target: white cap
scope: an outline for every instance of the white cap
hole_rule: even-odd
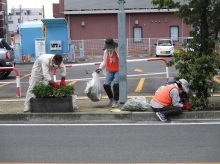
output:
[[[188,81],[184,79],[180,79],[178,82],[180,83],[184,92],[188,93],[188,92],[189,88],[188,90],[189,86]]]

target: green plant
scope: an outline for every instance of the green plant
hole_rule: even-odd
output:
[[[46,85],[42,83],[40,83],[34,87],[32,93],[33,91],[33,93],[36,97],[37,98],[42,98],[55,97],[59,98],[66,97],[70,96],[74,94],[74,89],[73,85],[70,85],[62,86],[59,88],[58,89],[54,88],[50,85]]]
[[[220,1],[212,0],[186,0],[186,3],[182,4],[178,1],[170,0],[152,0],[153,4],[158,6],[158,9],[164,9],[162,8],[173,9],[179,9],[175,13],[178,17],[182,19],[187,25],[191,25],[192,29],[188,35],[193,38],[191,42],[187,45],[191,48],[187,51],[183,51],[178,54],[174,54],[174,58],[169,62],[169,66],[174,66],[179,72],[179,78],[184,78],[190,82],[190,86],[189,88],[191,92],[189,96],[189,102],[193,109],[194,110],[202,110],[209,105],[209,97],[211,96],[212,92],[216,90],[216,84],[214,84],[212,80],[214,76],[218,74],[216,69],[220,68],[219,52],[217,50],[219,46],[220,41],[219,36],[220,27],[219,23],[215,23],[220,21],[219,13],[220,9]],[[182,45],[186,49],[186,45]]]

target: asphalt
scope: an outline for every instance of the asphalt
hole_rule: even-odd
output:
[[[72,122],[89,121],[102,121],[104,122],[109,121],[123,121],[127,122],[148,121],[159,121],[154,112],[149,108],[143,111],[123,111],[119,108],[115,108],[107,107],[108,99],[104,96],[99,102],[93,102],[86,97],[78,97],[76,101],[77,108],[73,112],[53,113],[34,113],[28,112],[24,114],[23,109],[24,98],[12,98],[14,99],[2,98],[0,100],[0,122],[7,121],[18,121],[22,122],[33,121],[33,122],[38,121],[51,121],[55,122],[68,121]],[[202,111],[196,111],[184,112],[180,115],[172,117],[171,120],[173,121],[177,120],[182,121],[187,121],[216,120],[220,120],[220,97],[216,96],[212,96],[214,97],[209,98],[210,102],[210,106]],[[128,99],[132,98],[138,96],[128,96]],[[151,98],[151,96],[146,96],[149,101]]]

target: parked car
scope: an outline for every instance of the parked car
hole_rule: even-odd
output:
[[[14,62],[15,58],[14,49],[7,43],[6,39],[2,38],[0,38],[0,67],[14,67],[15,65],[15,60]],[[11,72],[11,70],[0,70],[0,79],[1,79],[8,76]]]
[[[155,43],[156,47],[156,57],[161,56],[173,56],[174,52],[174,45],[175,45],[171,39],[160,39],[156,42],[158,43]]]

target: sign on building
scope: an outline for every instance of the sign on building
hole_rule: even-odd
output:
[[[42,54],[45,54],[46,52],[45,40],[40,38],[36,39],[35,40],[35,56],[38,57]]]

